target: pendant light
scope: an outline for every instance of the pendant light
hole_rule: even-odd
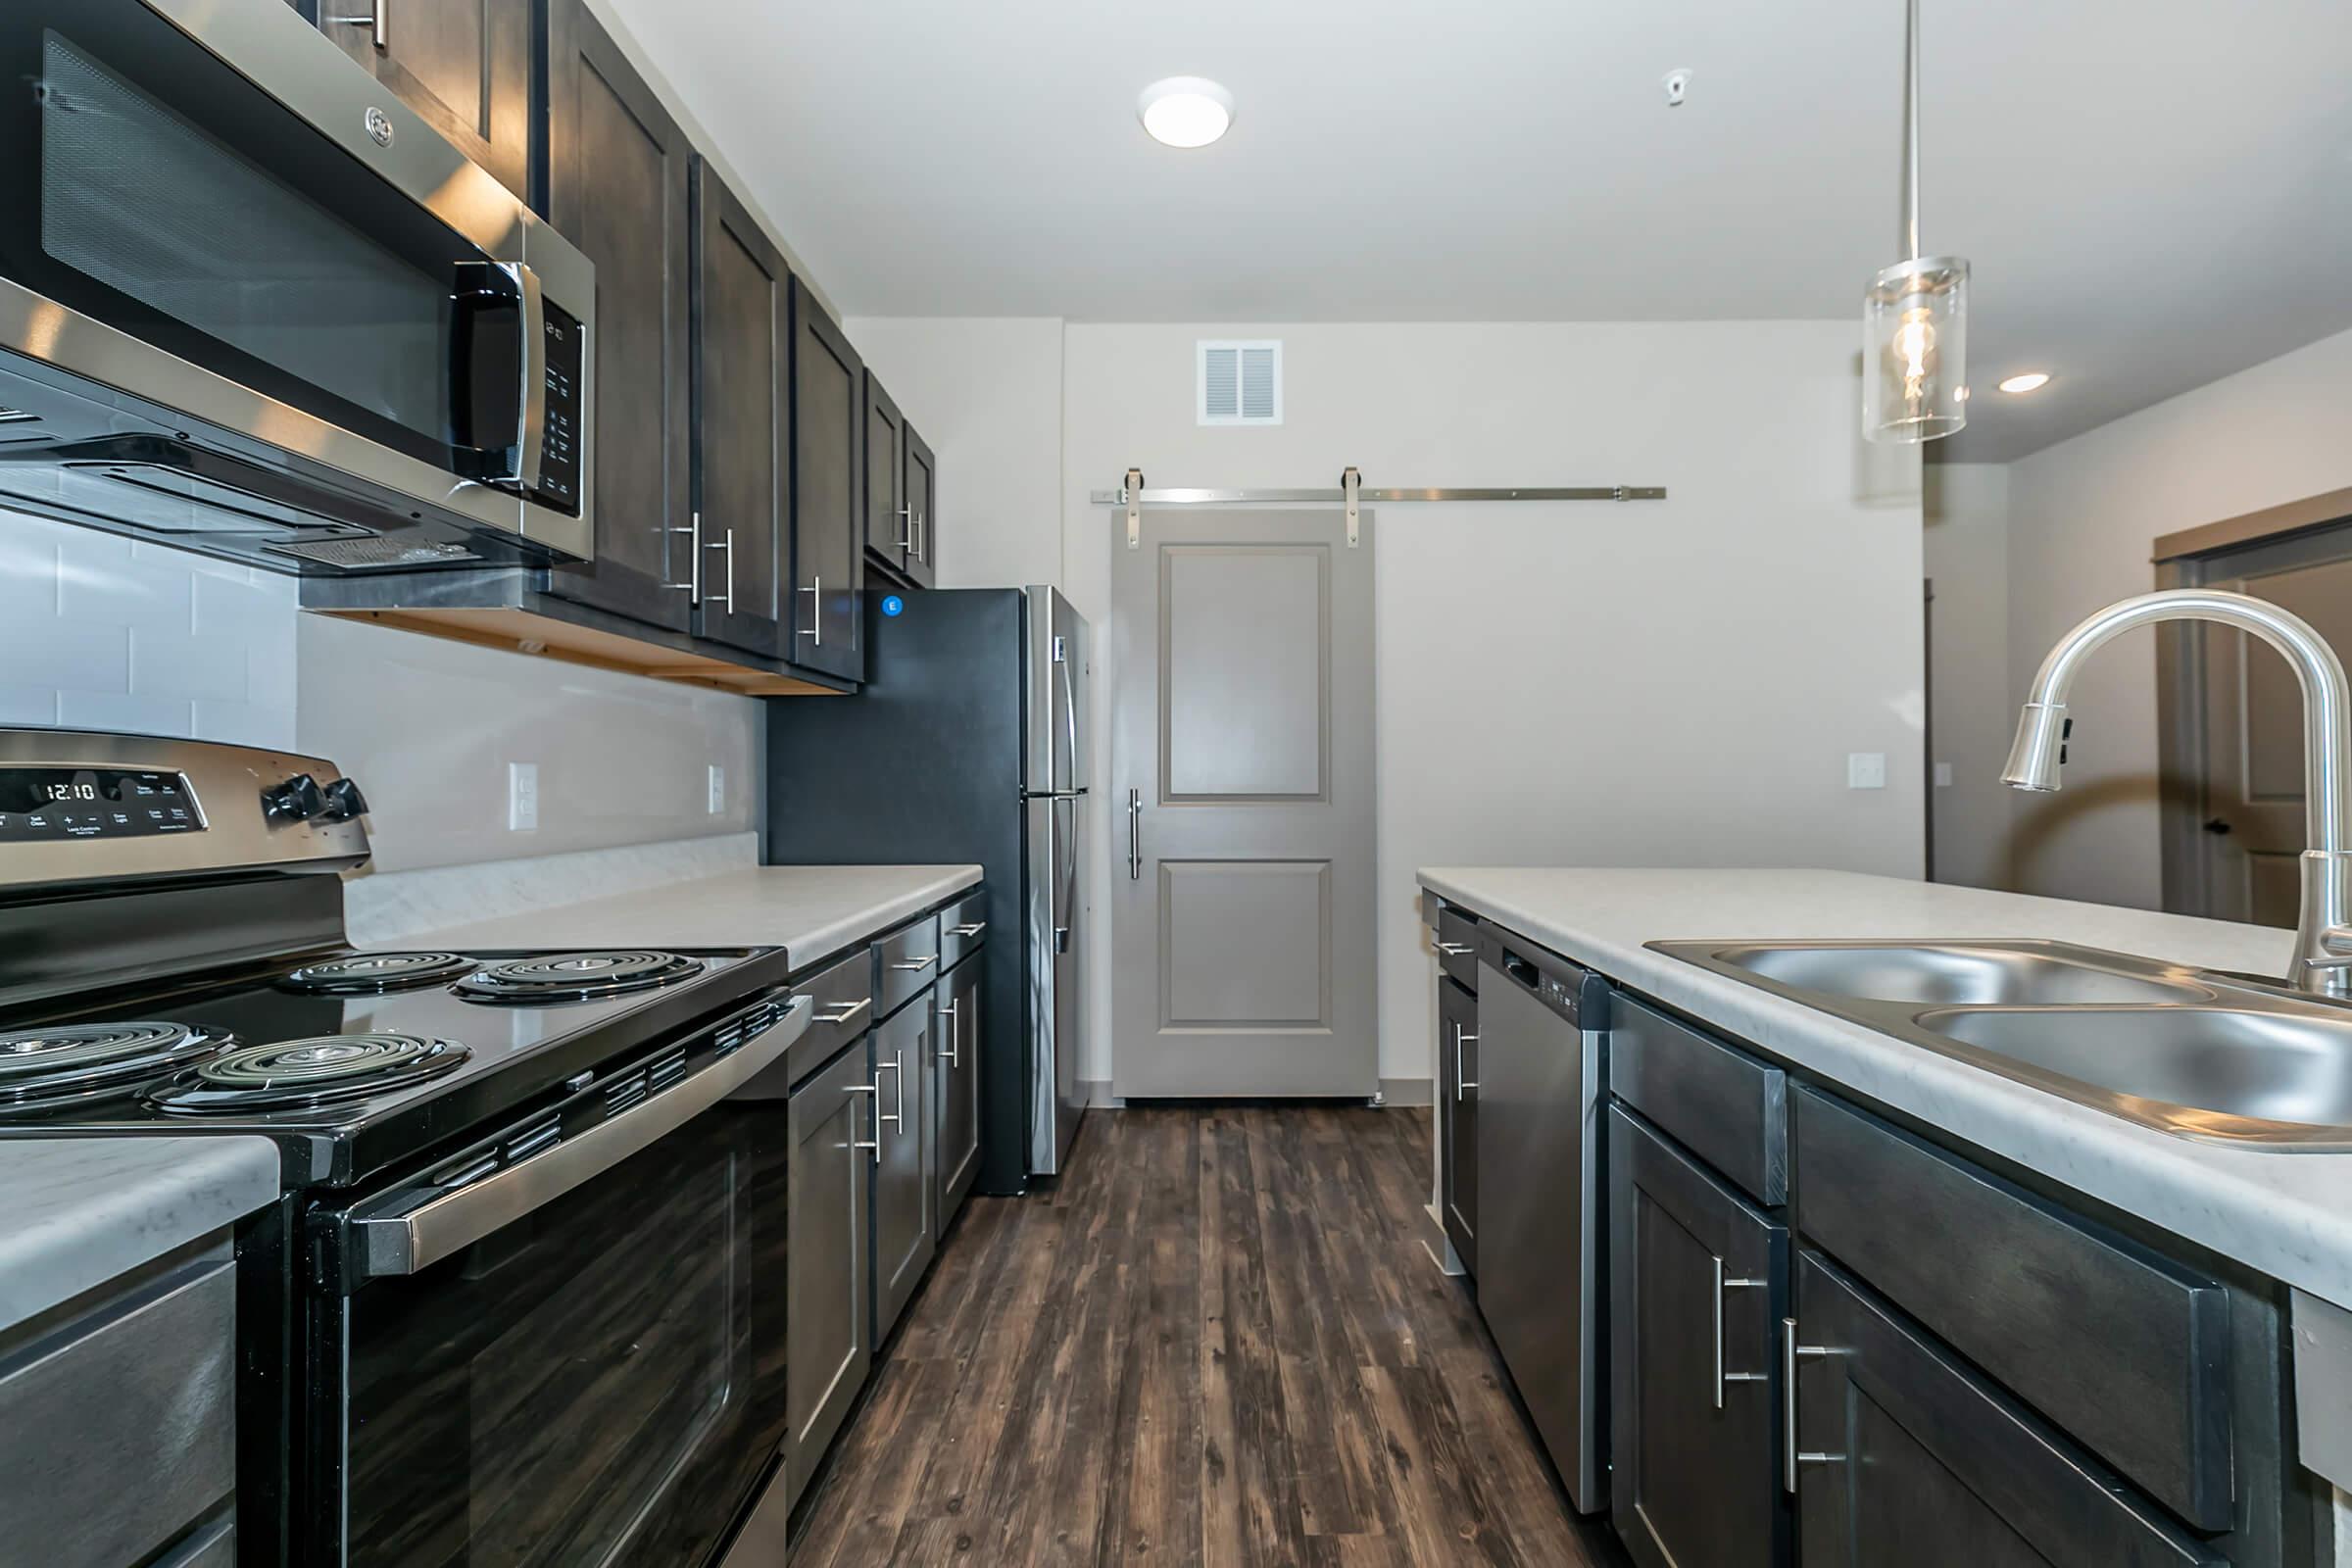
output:
[[[1919,236],[1919,0],[1907,0],[1904,122],[1904,178],[1901,243],[1905,259],[1878,272],[1865,295],[1863,434],[1876,442],[1918,443],[1949,435],[1965,426],[1968,395],[1965,355],[1969,263],[1961,257],[1922,257]]]

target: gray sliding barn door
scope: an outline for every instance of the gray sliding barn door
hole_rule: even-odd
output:
[[[1210,511],[1145,513],[1139,550],[1114,541],[1112,847],[1114,1092],[1125,1097],[1369,1096],[1377,1091],[1372,517],[1362,515],[1360,545],[1348,548],[1340,511]]]

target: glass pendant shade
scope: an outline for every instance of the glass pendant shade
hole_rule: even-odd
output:
[[[1960,258],[1933,257],[1903,261],[1879,271],[1865,296],[1863,433],[1874,442],[1918,443],[1951,434],[1965,425],[1968,396],[1966,349],[1968,263]]]

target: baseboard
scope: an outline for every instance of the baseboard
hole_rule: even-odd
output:
[[[1433,1079],[1425,1077],[1406,1078],[1382,1078],[1380,1082],[1385,1103],[1390,1106],[1427,1106],[1434,1103]]]
[[[1113,1084],[1109,1081],[1079,1080],[1076,1085],[1081,1102],[1088,1107],[1120,1108],[1124,1103],[1123,1100],[1113,1093]]]

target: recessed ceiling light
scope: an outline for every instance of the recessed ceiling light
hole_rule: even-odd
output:
[[[2034,391],[2047,384],[2052,377],[2047,373],[2037,371],[2011,376],[1997,383],[1999,391],[2010,394],[2021,394]]]
[[[1209,79],[1194,76],[1175,76],[1157,80],[1145,89],[1138,102],[1139,117],[1148,132],[1160,143],[1179,148],[1198,148],[1214,142],[1224,135],[1233,120],[1233,96],[1225,87]]]

